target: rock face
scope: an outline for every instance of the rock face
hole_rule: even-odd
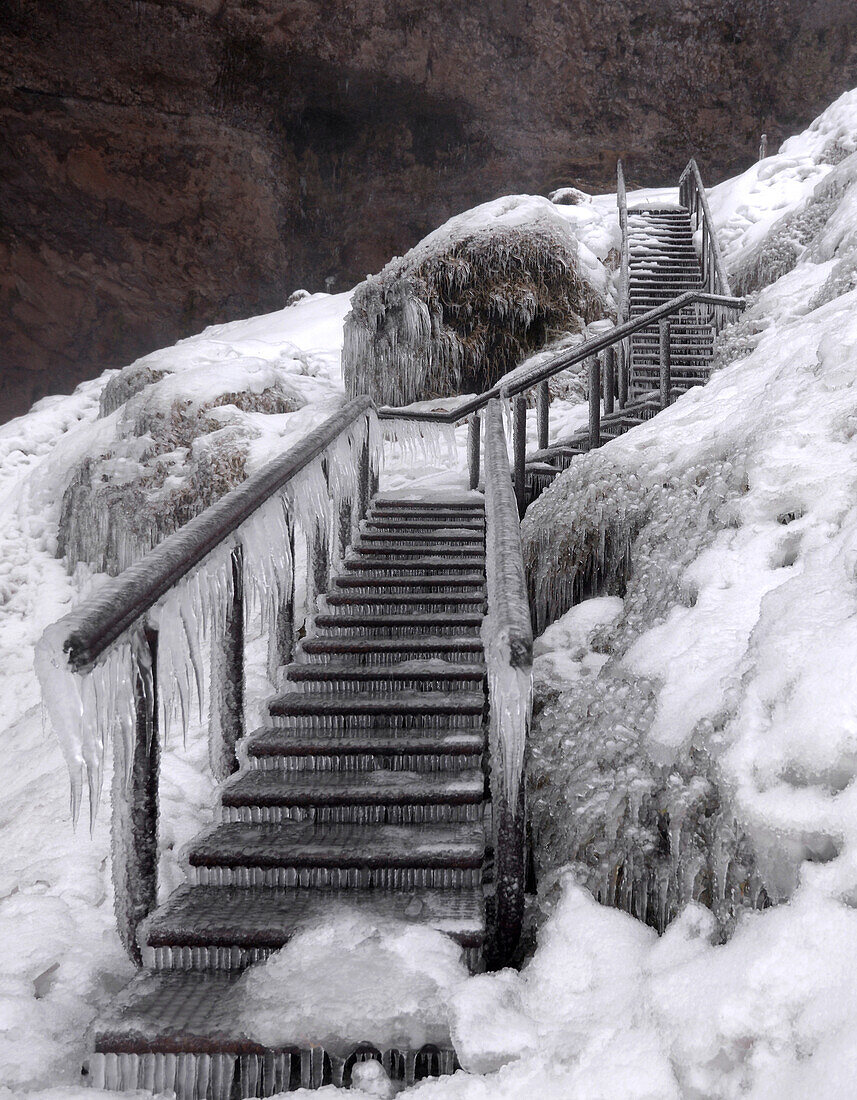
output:
[[[0,420],[21,413],[34,401],[213,322],[279,307],[294,287],[343,289],[401,252],[453,213],[497,195],[521,190],[542,193],[564,184],[608,189],[621,154],[632,185],[673,180],[691,152],[697,154],[711,183],[750,164],[765,129],[773,148],[857,80],[857,25],[851,0],[496,0],[470,5],[448,0],[61,0],[5,0],[0,6],[0,256]]]

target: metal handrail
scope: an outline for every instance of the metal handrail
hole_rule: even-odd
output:
[[[702,224],[703,238],[703,273],[712,291],[727,296],[731,295],[730,285],[714,229],[714,223],[700,171],[696,159],[692,157],[679,179],[679,192],[680,200],[697,219],[697,228]]]
[[[618,315],[618,320],[620,324],[628,320],[629,308],[630,262],[630,252],[628,224],[627,194],[623,166],[620,159],[617,163],[617,204],[621,236],[620,257],[620,269]]]
[[[59,621],[68,624],[68,633],[62,647],[73,671],[81,671],[92,665],[124,631],[156,604],[158,600],[209,554],[270,498],[313,461],[344,431],[375,405],[367,395],[353,399],[284,454],[277,457],[156,546],[138,561],[107,582],[89,599]],[[50,629],[57,631],[59,622]]]
[[[546,363],[531,368],[519,367],[512,371],[494,386],[477,396],[464,401],[453,409],[442,411],[418,410],[407,407],[383,407],[378,410],[378,416],[383,419],[397,419],[454,424],[486,406],[493,398],[512,397],[525,391],[578,363],[582,362],[619,343],[636,332],[693,304],[709,305],[715,308],[742,310],[746,305],[745,299],[713,294],[701,291],[689,291],[638,317],[618,325],[607,333],[592,338],[570,350],[559,354]]]

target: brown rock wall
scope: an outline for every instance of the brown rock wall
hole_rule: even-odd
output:
[[[711,182],[748,166],[764,128],[775,144],[810,121],[836,95],[857,83],[857,14],[851,0],[491,0],[480,3],[411,0],[8,0],[0,5],[0,420],[24,411],[33,400],[220,320],[276,308],[294,287],[343,289],[405,249],[452,213],[505,192],[546,190],[567,182],[590,189],[611,187],[617,154],[625,158],[632,183],[668,183],[694,151]]]

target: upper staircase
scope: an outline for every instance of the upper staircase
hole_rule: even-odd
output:
[[[599,359],[590,360],[589,381],[590,425],[567,438],[548,444],[547,395],[542,402],[544,423],[539,426],[540,447],[526,458],[524,502],[533,501],[576,457],[598,447],[656,415],[690,387],[704,385],[710,375],[716,334],[727,320],[735,316],[735,306],[729,305],[730,291],[717,244],[705,192],[695,161],[691,161],[681,178],[676,203],[628,208],[622,168],[619,164],[618,200],[622,238],[618,327],[627,329],[630,334],[607,347]]]
[[[635,208],[628,211],[630,258],[630,318],[637,318],[683,294],[703,287],[703,274],[693,241],[693,232],[689,210],[677,206],[664,208]],[[710,371],[715,332],[712,320],[701,320],[695,306],[686,306],[673,315],[670,324],[671,380],[673,389],[680,392],[692,386],[704,384]],[[660,382],[660,333],[658,323],[653,323],[634,333],[630,342],[631,354],[629,387],[632,400],[659,388]]]

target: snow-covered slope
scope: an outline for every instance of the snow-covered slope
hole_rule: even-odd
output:
[[[761,248],[778,220],[801,209],[817,186],[838,172],[837,197],[799,247],[790,270],[761,291],[720,352],[725,365],[704,390],[688,393],[669,411],[577,465],[592,475],[584,508],[565,493],[572,471],[541,499],[528,524],[560,562],[583,523],[598,526],[597,507],[640,519],[639,564],[646,566],[628,592],[572,611],[539,642],[538,672],[547,705],[533,744],[557,794],[541,902],[545,913],[536,954],[524,970],[455,981],[446,953],[436,976],[466,1073],[416,1086],[412,1095],[443,1100],[690,1098],[853,1096],[857,1056],[851,1038],[857,1025],[857,691],[852,672],[857,645],[857,293],[845,278],[855,228],[857,93],[849,93],[777,154],[711,194],[732,271]],[[0,1077],[14,1096],[76,1081],[87,1020],[130,972],[112,928],[106,813],[97,818],[92,836],[69,829],[65,767],[51,733],[43,732],[31,664],[34,639],[72,600],[75,588],[54,555],[62,478],[81,455],[110,443],[110,417],[96,420],[102,378],[0,429],[0,646],[7,770],[0,852]],[[657,768],[689,785],[699,760],[719,793],[725,836],[741,834],[774,908],[740,912],[727,943],[712,911],[690,902],[661,936],[624,912],[598,904],[562,863],[569,805],[578,806],[584,781],[588,822],[610,826],[623,809],[629,779],[646,783]],[[345,301],[323,297],[276,315],[217,328],[160,355],[174,363],[196,353],[214,363],[244,356],[270,362],[319,356],[324,368],[298,385],[319,385],[302,411],[254,423],[253,463],[324,408],[340,387],[336,367]],[[186,746],[172,744],[163,767],[165,887],[178,880],[175,851],[212,809],[212,789],[199,730],[191,730]],[[360,938],[367,975],[387,964],[396,937]],[[612,217],[612,197],[561,211],[581,221]],[[634,730],[611,724],[621,692],[636,702]],[[338,931],[331,927],[318,950],[320,968]],[[332,973],[319,994],[343,1000]],[[277,966],[261,983],[276,998]]]

